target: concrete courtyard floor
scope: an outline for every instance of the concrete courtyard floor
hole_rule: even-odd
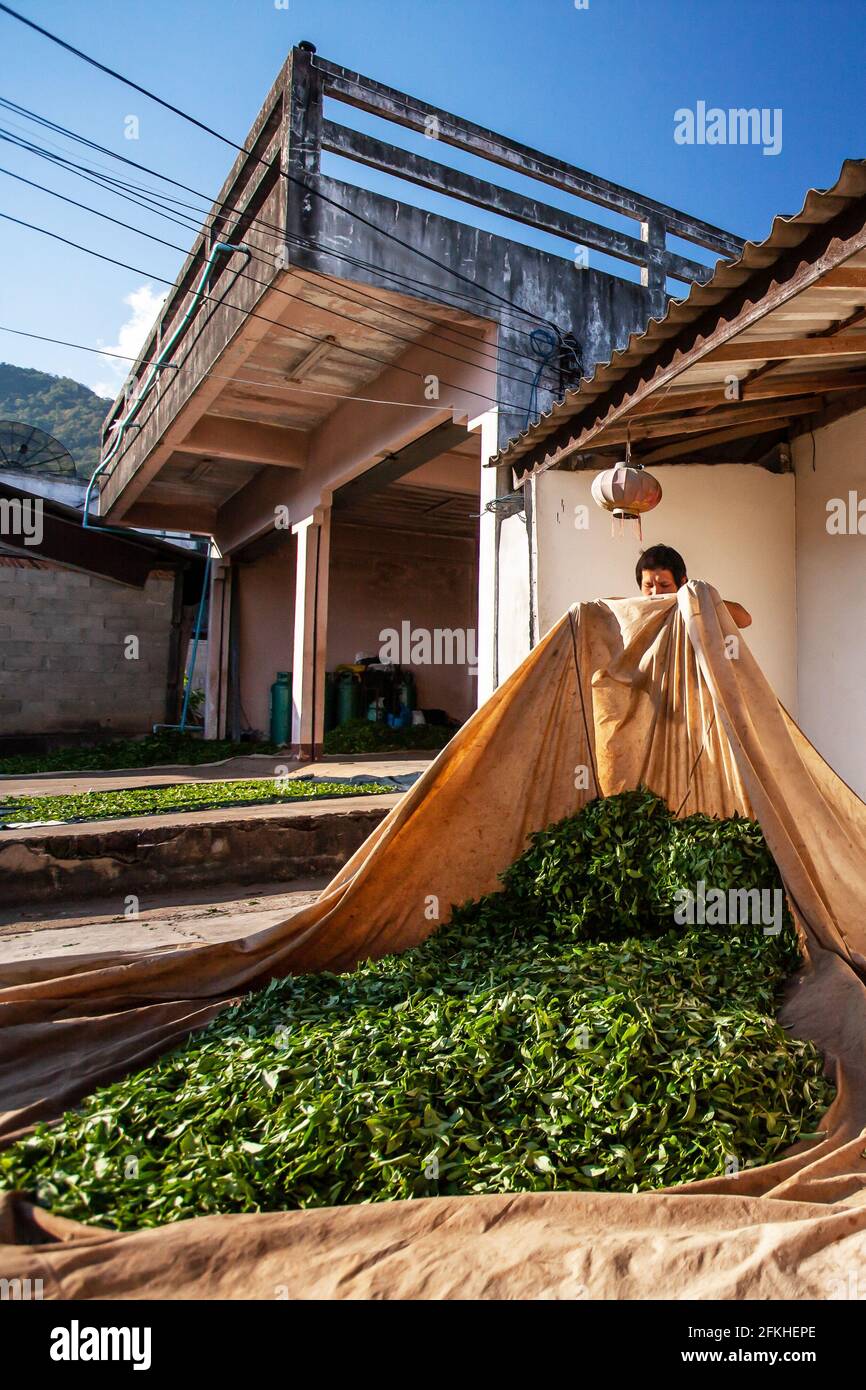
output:
[[[216,763],[128,769],[0,776],[0,797],[60,795],[172,785],[257,779],[270,780],[281,773],[293,776],[311,773],[317,777],[392,776],[423,770],[436,755],[435,751],[408,751],[377,755],[326,756],[315,760],[294,760],[280,754],[237,757]]]
[[[245,885],[226,883],[140,894],[138,918],[128,919],[118,909],[118,896],[55,903],[46,902],[0,910],[0,980],[4,962],[65,954],[75,955],[108,949],[143,950],[166,945],[189,946],[247,935],[270,926],[313,902],[328,878],[298,878],[286,882]],[[4,796],[63,794],[204,782],[274,778],[277,769],[320,776],[349,777],[361,774],[375,777],[422,771],[437,754],[423,751],[370,756],[320,758],[317,762],[259,755],[235,758],[214,764],[0,777],[0,802]],[[400,793],[344,799],[172,813],[143,817],[125,817],[76,825],[48,826],[26,831],[28,839],[49,841],[59,835],[89,838],[111,830],[192,825],[235,820],[270,820],[288,815],[321,816],[358,809],[388,809],[399,800]],[[13,841],[15,830],[0,831],[0,845]]]
[[[273,925],[315,901],[327,879],[304,879],[276,885],[220,885],[210,890],[177,891],[141,898],[139,916],[131,921],[118,912],[118,899],[93,899],[59,908],[44,904],[14,914],[0,911],[0,980],[4,962],[66,954],[74,955],[110,949],[147,951],[155,946],[173,945],[185,947],[247,935]]]

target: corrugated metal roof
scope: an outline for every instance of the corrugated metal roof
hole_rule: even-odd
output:
[[[600,365],[528,429],[510,441],[490,463],[512,464],[516,469],[522,456],[538,450],[549,436],[575,418],[574,438],[587,427],[591,404],[614,387],[618,381],[652,355],[667,340],[674,339],[712,307],[719,304],[719,321],[723,320],[725,300],[757,274],[769,270],[781,257],[801,244],[819,226],[833,219],[866,196],[866,160],[846,160],[835,184],[826,190],[810,189],[798,214],[775,217],[768,237],[762,242],[747,242],[740,258],[736,262],[720,261],[711,279],[703,285],[694,282],[686,298],[671,301],[663,318],[651,319],[645,331],[631,336],[623,349],[614,351],[608,363]],[[552,465],[550,460],[525,471],[523,475]],[[558,457],[574,450],[560,443]],[[765,321],[757,331],[767,337]],[[683,363],[682,373],[690,371],[690,364]],[[828,258],[827,270],[838,263]],[[705,367],[703,385],[708,384]],[[804,323],[803,334],[811,331]]]
[[[60,566],[49,561],[8,553],[0,546],[0,567],[4,568],[25,569],[60,569]]]

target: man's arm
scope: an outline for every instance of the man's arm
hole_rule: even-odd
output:
[[[737,603],[732,601],[724,600],[725,604],[735,623],[741,629],[750,626],[752,622],[752,618],[749,612],[743,607]]]

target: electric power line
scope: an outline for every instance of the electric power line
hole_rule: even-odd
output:
[[[70,129],[61,125],[4,98],[0,98],[0,105],[14,110],[41,125],[62,133],[68,138],[107,155],[117,160],[192,194],[209,204],[208,208],[202,209],[146,188],[103,174],[96,176],[102,179],[108,179],[113,186],[112,191],[118,191],[119,186],[153,195],[154,199],[162,197],[173,203],[192,209],[198,218],[205,221],[226,215],[223,207],[217,212],[213,212],[219,201],[150,167],[112,151],[107,147],[98,144]],[[386,275],[423,289],[428,298],[445,305],[449,302],[436,296],[435,289],[426,282],[398,272],[388,271],[383,267],[353,257],[345,252],[336,252],[309,238],[287,237],[286,229],[255,216],[250,223],[272,232],[282,241],[288,240],[308,245],[336,259],[343,259],[355,264],[363,265],[381,275]],[[490,308],[489,302],[455,289],[451,294],[481,306],[486,313]],[[58,162],[58,158],[28,140],[23,147],[41,156]],[[65,166],[71,166],[74,171],[86,177],[83,171],[88,167],[64,157],[59,160]],[[525,359],[525,355],[510,349],[502,349],[514,355]],[[58,151],[63,149],[54,142],[49,141]],[[458,329],[452,325],[452,331],[459,333]],[[200,228],[197,222],[195,229],[199,233]],[[156,208],[160,215],[166,215]],[[504,317],[500,310],[500,319]]]
[[[186,249],[124,221],[14,172],[0,165],[0,174],[4,174],[111,223],[180,253],[186,256]],[[334,308],[318,305],[314,301],[241,271],[239,277],[261,288],[271,288],[274,292],[299,303],[309,304],[332,316],[340,318],[357,326],[366,327],[410,346],[417,346],[415,340],[405,338],[389,329],[367,323]],[[524,386],[532,386],[532,378],[514,376],[495,367],[485,366],[436,348],[437,355],[495,376],[499,379],[508,380]],[[268,264],[264,259],[252,253],[252,258],[262,264]]]
[[[0,218],[40,233],[91,256],[148,278],[173,287],[173,282],[74,241],[50,230],[0,211]],[[253,310],[230,304],[225,298],[202,293],[200,297],[202,301],[213,303],[218,306],[222,303],[249,318],[255,318],[311,340],[318,345],[325,340],[293,325],[289,325]],[[380,359],[359,349],[336,343],[332,345],[334,351],[342,351],[372,362],[378,366],[398,371],[424,382],[426,374],[417,372],[398,363]],[[485,401],[488,406],[500,405],[507,409],[517,411],[521,409],[518,405],[439,378],[439,384],[458,392]],[[123,456],[123,451],[117,455],[117,463]]]
[[[266,387],[276,392],[286,391],[292,393],[317,396],[353,402],[409,408],[435,412],[440,412],[445,408],[442,403],[429,405],[386,398],[372,398],[324,390],[284,382],[278,384],[259,378],[252,378],[223,374],[207,369],[203,375],[214,380]],[[19,329],[0,324],[0,331],[23,337],[129,362],[135,362],[139,360],[133,356]],[[160,364],[157,359],[145,359],[138,364],[142,366],[157,365],[170,368],[176,364],[165,363]]]
[[[86,63],[132,89],[238,152],[252,158],[265,167],[272,167],[262,158],[189,113],[64,40],[56,34],[16,11],[4,3],[0,3],[0,10]],[[280,175],[310,194],[346,213],[378,234],[385,237],[455,277],[479,289],[477,283],[461,272],[398,237],[373,221],[285,170],[279,169]],[[512,300],[487,286],[479,286],[490,296],[546,326],[553,327],[544,317],[517,304]]]
[[[405,310],[401,313],[392,312],[395,306],[385,307],[385,303],[380,297],[367,293],[357,285],[347,286],[337,278],[320,270],[315,273],[339,285],[341,293],[350,302],[363,306],[355,296],[368,303],[375,305],[378,312],[384,317],[413,328],[418,326],[405,317],[406,312],[414,319],[427,324],[431,337],[451,346],[470,347],[474,353],[497,363],[497,375],[522,384],[530,384],[530,379],[515,376],[501,370],[498,365],[501,356],[506,354],[517,359],[515,363],[506,364],[520,369],[526,360],[526,355],[499,343],[494,350],[476,337],[462,333],[454,324],[442,324],[440,320],[433,320],[414,310]],[[115,185],[118,181],[111,179],[107,189],[100,176],[92,179],[84,170],[84,166],[76,165],[74,161],[60,160],[49,152],[28,141],[22,141],[10,136],[0,126],[0,139],[6,139],[15,146],[40,155],[65,170],[74,172],[88,182],[168,220],[187,230],[194,230],[198,236],[201,230],[198,222],[184,220],[164,212],[161,208],[123,192]],[[402,292],[405,287],[388,272],[372,263],[353,258],[347,252],[336,252],[307,239],[291,238],[292,243],[304,247],[309,246],[335,258],[344,259],[365,269],[376,276],[380,281],[392,283]],[[109,215],[71,199],[66,199],[75,205],[145,236],[186,254],[186,250],[118,219],[110,219]],[[66,196],[6,169],[6,173],[61,199]],[[251,251],[251,258],[272,270],[272,262]],[[453,354],[442,353],[442,355],[465,363],[467,359],[455,358]],[[414,281],[415,285],[426,292],[425,283]],[[446,336],[445,328],[454,333],[457,339]],[[433,296],[436,301],[450,307],[446,302]],[[289,292],[275,287],[280,293],[289,294]],[[378,328],[383,334],[391,331]],[[129,188],[135,185],[123,184]]]
[[[152,272],[107,255],[43,227],[0,211],[0,218],[47,236],[91,256],[173,288],[174,282]],[[285,332],[296,333],[318,344],[327,341],[294,325],[285,323],[244,307],[227,303],[225,307],[280,328]],[[379,366],[403,372],[423,381],[425,374],[402,366],[398,363],[380,359],[359,349],[343,344],[333,343],[333,350],[345,352],[368,360]],[[441,384],[468,395],[473,395],[492,404],[501,404],[513,409],[521,409],[516,405],[439,378]],[[224,302],[209,294],[201,294],[201,300],[205,302]],[[303,301],[312,305],[313,301]]]

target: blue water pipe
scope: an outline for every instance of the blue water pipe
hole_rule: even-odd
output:
[[[160,370],[167,364],[165,360],[189,322],[200,301],[217,256],[221,252],[241,252],[249,262],[252,252],[246,245],[217,242],[213,246],[191,300],[179,324],[155,359],[139,394],[118,426],[114,440],[108,454],[97,466],[90,479],[84,500],[83,527],[128,535],[128,529],[101,527],[91,527],[89,520],[89,510],[93,486],[99,477],[113,460],[128,429],[133,426],[134,419],[150,392]]]

